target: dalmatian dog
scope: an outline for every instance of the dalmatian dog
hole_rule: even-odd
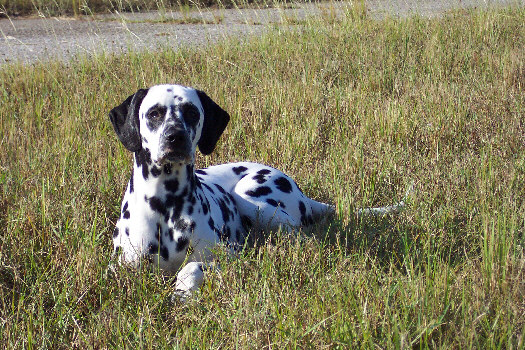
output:
[[[316,220],[334,211],[333,207],[306,197],[292,179],[278,170],[262,164],[246,162],[224,164],[197,170],[194,165],[197,147],[206,156],[213,151],[230,118],[228,114],[202,91],[178,85],[160,85],[138,91],[109,112],[110,120],[118,137],[125,147],[134,154],[133,170],[122,203],[120,216],[113,234],[114,250],[121,263],[137,266],[141,263],[146,262],[163,270],[177,274],[176,288],[182,296],[188,296],[202,285],[205,271],[213,260],[213,248],[222,243],[234,251],[243,246],[251,226],[256,224],[269,229],[280,228],[291,229],[312,224]]]

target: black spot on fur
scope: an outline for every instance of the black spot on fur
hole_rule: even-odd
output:
[[[183,196],[178,196],[168,195],[166,198],[166,206],[170,208],[174,208],[171,214],[171,219],[173,222],[177,219],[179,218],[183,208],[184,203],[184,199]]]
[[[219,202],[219,206],[221,210],[222,216],[225,223],[229,221],[231,212],[228,207],[224,201],[225,200],[220,199]]]
[[[166,233],[166,234],[170,239],[170,241],[173,241],[174,239],[174,232],[173,228],[170,228]]]
[[[151,170],[150,170],[152,175],[155,177],[158,177],[162,172],[162,170],[155,166],[152,166]]]
[[[160,198],[154,196],[148,199],[147,197],[146,200],[148,201],[151,208],[153,210],[162,214],[162,215],[166,215],[166,207],[165,205]]]
[[[202,183],[203,186],[207,189],[213,194],[214,194],[214,190],[208,185],[206,183]]]
[[[236,232],[236,240],[239,242],[241,242],[242,238],[242,234],[240,230],[237,229]]]
[[[244,215],[244,216],[241,217],[241,221],[242,225],[243,226],[245,230],[249,230],[253,225],[252,221],[249,217]]]
[[[302,226],[303,225],[307,225],[308,223],[308,221],[306,215],[306,209],[305,204],[301,201],[299,201],[299,209],[301,214],[301,218],[300,218]]]
[[[232,169],[235,174],[238,175],[246,171],[247,169],[247,168],[243,166],[238,166],[240,167],[233,167]]]
[[[280,207],[284,209],[285,207],[284,203],[283,202],[274,200],[274,199],[269,198],[265,200],[267,201],[266,202],[271,205],[275,207],[279,206]]]
[[[272,191],[270,187],[266,186],[260,186],[262,187],[258,187],[255,191],[251,190],[247,191],[246,194],[252,197],[259,197],[267,195],[271,193],[272,193]]]
[[[183,219],[178,219],[175,223],[175,228],[180,231],[185,231],[188,227],[188,223]]]
[[[114,254],[116,255],[120,255],[122,252],[123,248],[120,246],[116,246],[114,250]]]
[[[210,217],[209,221],[208,222],[209,227],[214,231],[216,230],[214,220]]]
[[[126,210],[125,212],[124,210],[123,217],[125,219],[129,219],[130,217],[130,212]]]
[[[151,242],[148,244],[147,251],[149,255],[157,254],[159,250],[159,248],[158,244]]]
[[[178,189],[179,183],[177,179],[169,179],[171,180],[167,180],[164,182],[164,186],[167,191],[175,193]]]
[[[194,172],[201,175],[207,175],[206,171],[202,170],[203,169],[199,169]]]
[[[176,244],[176,251],[178,252],[182,251],[187,248],[189,244],[189,240],[187,237],[183,236],[182,236],[178,238]]]
[[[129,192],[132,193],[134,192],[134,171],[132,171],[131,174],[129,182]]]
[[[149,175],[149,164],[151,164],[151,154],[149,150],[142,147],[139,151],[135,152],[135,159],[137,166],[142,168],[142,174],[145,180],[146,179],[147,179]]]
[[[265,175],[261,174],[257,174],[259,175],[256,175],[252,178],[254,181],[255,179],[258,184],[264,184],[262,183],[266,182]]]
[[[305,215],[306,213],[306,209],[305,204],[301,201],[299,201],[299,208],[301,215]]]
[[[208,204],[204,202],[202,202],[202,210],[204,215],[207,215],[208,213]]]
[[[129,236],[129,228],[127,227],[126,226],[125,231],[126,236]]]
[[[268,169],[262,169],[258,171],[257,174],[260,175],[266,175],[270,173],[272,171]]]
[[[160,252],[160,256],[165,260],[169,260],[169,251],[167,247],[163,245],[162,245],[159,252]]]
[[[119,230],[116,226],[113,232],[113,238],[116,238],[119,234]]]
[[[292,187],[289,181],[284,177],[280,177],[274,181],[275,184],[279,190],[285,193],[291,193],[292,191]]]
[[[220,192],[224,194],[227,192],[223,189],[223,187],[218,184],[215,184],[215,185]]]

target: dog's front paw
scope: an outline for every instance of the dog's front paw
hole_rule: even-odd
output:
[[[191,297],[194,292],[198,291],[203,284],[204,280],[204,275],[205,267],[202,262],[191,262],[186,264],[182,270],[178,273],[175,288],[176,289],[172,297],[172,302],[179,301],[185,302]]]

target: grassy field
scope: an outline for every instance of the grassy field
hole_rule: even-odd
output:
[[[0,67],[0,344],[6,348],[174,348],[442,348],[513,349],[525,347],[525,193],[525,9],[460,12],[442,18],[372,21],[350,10],[342,20],[306,21],[301,30],[283,31],[278,28],[261,37],[240,42],[230,41],[202,49],[79,58],[72,62]],[[109,110],[138,88],[162,82],[175,82],[200,88],[231,113],[232,119],[213,156],[197,158],[200,166],[239,160],[260,161],[282,169],[294,178],[309,196],[338,205],[338,215],[332,222],[301,233],[300,241],[273,232],[266,243],[247,249],[237,258],[217,250],[222,271],[210,277],[198,297],[184,305],[169,303],[174,279],[156,272],[119,270],[117,278],[106,273],[112,249],[111,237],[132,159],[118,141],[106,116]],[[366,221],[358,221],[353,214],[355,208],[396,202],[412,181],[415,189],[406,211],[397,217]]]

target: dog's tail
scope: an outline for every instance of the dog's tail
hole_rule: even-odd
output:
[[[414,183],[412,182],[407,189],[404,196],[402,200],[392,205],[382,207],[362,208],[357,210],[356,214],[358,218],[375,217],[383,217],[387,215],[397,214],[401,212],[405,207],[406,203],[413,191]]]

